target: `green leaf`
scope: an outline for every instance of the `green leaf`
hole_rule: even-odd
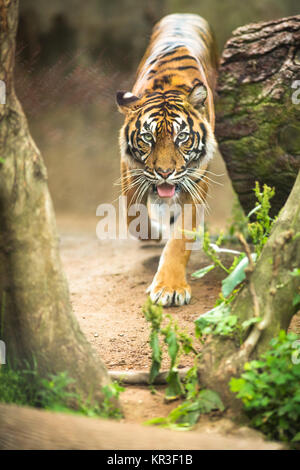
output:
[[[245,329],[249,326],[253,324],[258,323],[262,320],[262,317],[253,317],[249,319],[244,321],[241,326],[242,326],[243,329]]]
[[[153,330],[151,334],[150,342],[150,346],[152,350],[152,363],[151,367],[149,381],[151,385],[154,381],[159,372],[161,364],[161,356],[162,354],[159,341],[159,337],[157,331]]]
[[[296,277],[300,277],[300,268],[294,268],[294,270],[290,272],[290,275]]]
[[[199,392],[197,401],[202,413],[208,413],[213,410],[225,411],[224,410],[225,408],[221,399],[217,392],[216,392],[212,390],[206,389]]]
[[[153,418],[143,423],[143,424],[148,425],[155,425],[153,424],[159,425],[163,425],[161,426],[167,425],[168,421],[167,418],[163,417],[159,417],[157,418]]]
[[[174,368],[170,370],[166,380],[168,384],[165,394],[166,399],[169,400],[173,400],[180,397],[184,392],[183,387],[180,381],[178,370]]]
[[[300,304],[300,294],[295,294],[295,296],[293,298],[293,306],[298,306],[296,305]]]
[[[238,264],[235,268],[222,282],[222,293],[224,297],[228,297],[233,291],[237,285],[241,283],[246,277],[245,272],[245,268],[248,266],[249,262],[248,258],[245,256]],[[256,258],[256,253],[255,255],[254,253],[250,255],[254,262],[255,262]]]
[[[299,442],[300,440],[300,432],[299,432],[293,437],[292,442]]]
[[[177,337],[176,334],[172,328],[168,329],[166,334],[165,341],[168,346],[168,352],[171,359],[171,368],[173,368],[175,364],[179,348],[179,345],[177,341]]]
[[[244,386],[246,382],[245,379],[241,378],[236,378],[232,377],[229,383],[230,389],[233,392],[239,392]]]
[[[210,271],[215,268],[215,264],[211,264],[211,265],[205,267],[201,269],[194,272],[191,276],[198,279],[203,277]]]

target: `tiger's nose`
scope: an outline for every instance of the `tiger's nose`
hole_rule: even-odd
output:
[[[165,179],[167,179],[168,176],[173,173],[173,170],[169,168],[170,169],[163,170],[162,168],[158,168],[156,171],[159,175]]]

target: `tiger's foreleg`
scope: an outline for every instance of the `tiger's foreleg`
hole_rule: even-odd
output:
[[[188,304],[191,298],[191,288],[186,279],[186,267],[193,247],[196,242],[186,235],[181,229],[182,238],[175,238],[175,232],[173,237],[169,239],[162,253],[157,271],[155,275],[152,283],[148,289],[152,302],[160,303],[164,306],[170,306],[174,305],[178,306]],[[198,221],[199,209],[191,199],[187,198],[182,207],[182,220],[186,219],[184,212],[188,206],[192,211],[190,224],[187,227],[185,222],[182,226],[186,230],[191,230],[198,229]]]

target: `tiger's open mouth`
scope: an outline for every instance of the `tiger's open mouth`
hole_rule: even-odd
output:
[[[164,184],[157,185],[153,185],[153,189],[155,193],[158,193],[158,196],[162,198],[170,198],[174,196],[175,192],[179,190],[179,186],[166,183],[162,183]]]

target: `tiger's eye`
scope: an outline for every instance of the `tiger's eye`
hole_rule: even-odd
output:
[[[148,143],[152,141],[153,139],[152,134],[150,133],[144,133],[143,135],[142,133],[142,137],[144,141]]]
[[[177,136],[176,140],[180,142],[183,142],[187,140],[189,136],[189,134],[185,132],[180,132]]]

